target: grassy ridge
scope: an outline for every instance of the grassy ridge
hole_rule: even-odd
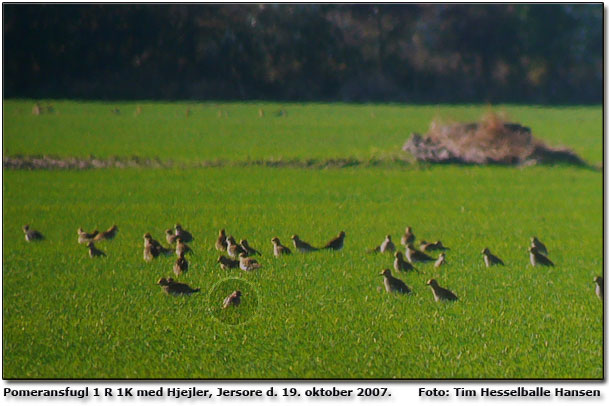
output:
[[[489,109],[485,106],[419,106],[385,105],[242,103],[116,103],[53,101],[55,114],[31,115],[32,101],[7,100],[3,104],[3,156],[55,154],[64,157],[85,157],[91,155],[99,157],[155,157],[183,162],[214,160],[243,161],[258,159],[314,159],[345,158],[366,159],[400,155],[399,150],[411,132],[426,132],[433,117],[457,121],[476,120]],[[530,127],[534,135],[553,145],[568,145],[584,158],[594,164],[602,161],[602,107],[540,107],[504,105],[494,109],[506,112],[511,119]],[[120,116],[110,113],[116,106],[121,110]],[[258,117],[259,107],[265,111],[265,117]],[[141,115],[134,116],[137,106],[141,106]],[[275,116],[281,110],[286,110],[287,116]],[[192,114],[186,117],[187,108]]]
[[[3,256],[4,378],[202,377],[429,378],[602,378],[602,305],[593,292],[592,277],[602,273],[602,174],[570,167],[492,168],[435,167],[421,170],[363,168],[319,171],[278,168],[216,168],[193,170],[107,170],[76,172],[3,171]],[[381,269],[392,264],[390,256],[365,254],[389,232],[397,241],[405,226],[412,225],[418,238],[440,239],[452,249],[447,253],[448,266],[438,271],[429,265],[421,266],[422,274],[398,275],[415,291],[411,297],[393,296],[377,290],[382,284]],[[166,298],[154,281],[171,273],[172,258],[163,258],[146,265],[142,258],[142,234],[148,230],[157,238],[178,220],[195,234],[190,271],[180,279],[204,291],[189,298]],[[211,289],[227,276],[243,278],[256,289],[257,311],[248,323],[233,326],[220,323],[209,312]],[[219,227],[263,251],[260,272],[223,271],[216,265],[213,243]],[[318,246],[344,229],[347,233],[345,250],[272,259],[270,238],[277,234],[287,246],[292,232]],[[273,154],[270,141],[257,142],[216,145],[175,143],[168,149],[138,144],[144,152],[171,155],[190,150],[183,158],[220,152],[229,156],[241,147],[253,154]],[[375,141],[344,132],[341,142],[319,145],[302,137],[296,151],[277,146],[281,154],[323,155],[367,153]],[[76,228],[105,228],[116,222],[121,229],[115,241],[99,244],[109,258],[91,261],[84,247],[76,244]],[[547,244],[556,269],[530,268],[526,251],[529,236],[536,235]],[[433,276],[461,298],[455,304],[436,304],[424,282]],[[42,244],[26,244],[20,227],[29,222],[49,237]],[[479,251],[487,245],[509,265],[486,270]],[[600,159],[599,139],[593,132],[580,143],[584,157]],[[15,153],[29,144],[6,133],[4,153]],[[98,154],[136,153],[119,147],[117,139],[110,137]],[[39,137],[27,152],[63,150]],[[5,119],[5,127],[16,129],[20,121],[61,119],[26,115],[21,119]],[[395,118],[401,115],[402,108],[361,106],[354,109],[376,109]],[[293,106],[287,119],[298,120],[298,109],[324,111],[320,106]],[[91,147],[81,144],[64,153],[82,155]],[[101,119],[91,113],[93,127],[115,118]],[[563,115],[592,114],[586,109],[574,109]],[[235,117],[254,106],[242,105],[229,118]],[[70,111],[56,102],[62,120]],[[284,133],[277,127],[271,138],[281,140]],[[396,131],[393,143],[398,145],[404,137]],[[4,105],[13,115],[19,104]],[[540,111],[544,120],[558,112]],[[562,130],[556,139],[573,135]],[[158,107],[176,111],[174,104]],[[134,121],[130,115],[115,119]]]

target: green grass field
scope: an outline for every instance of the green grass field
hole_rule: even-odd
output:
[[[3,378],[500,378],[603,379],[603,306],[594,293],[593,277],[603,273],[602,172],[569,166],[513,168],[449,166],[389,165],[335,169],[268,168],[255,166],[190,169],[106,169],[81,171],[3,170]],[[254,159],[316,159],[400,156],[399,149],[411,131],[425,132],[433,116],[473,121],[488,109],[484,106],[325,105],[140,103],[142,114],[134,117],[135,103],[106,104],[53,101],[56,114],[32,116],[32,101],[4,101],[3,155],[112,156],[156,157],[179,162],[220,159],[244,163]],[[530,126],[535,134],[552,145],[567,145],[593,164],[602,161],[602,108],[500,106],[512,119]],[[420,265],[421,273],[398,274],[414,291],[405,297],[378,291],[383,279],[379,272],[393,263],[391,255],[365,253],[390,233],[396,242],[409,224],[419,239],[442,240],[449,248],[446,268]],[[172,276],[173,256],[144,263],[142,234],[149,232],[164,243],[164,230],[178,222],[195,234],[189,272],[178,279],[203,291],[187,298],[166,297],[155,283],[161,276]],[[257,272],[222,271],[216,262],[215,238],[220,228],[264,252]],[[270,240],[275,235],[292,248],[289,237],[295,233],[313,245],[321,245],[343,229],[347,235],[343,251],[273,258]],[[92,260],[77,242],[76,228],[105,229],[116,223],[120,230],[115,240],[97,244],[109,257]],[[533,234],[546,244],[556,268],[531,268],[526,249]],[[218,311],[225,294],[240,285],[234,278],[243,279],[244,306],[225,314]],[[460,297],[456,303],[435,303],[425,280],[433,277]],[[486,246],[506,261],[506,267],[484,268],[480,251]],[[42,243],[25,243],[21,226],[28,223],[48,237]],[[285,108],[289,115],[276,118],[272,112]],[[109,113],[115,105],[121,109],[121,116]],[[228,111],[228,117],[217,117],[217,110]],[[266,117],[257,117],[262,105]]]

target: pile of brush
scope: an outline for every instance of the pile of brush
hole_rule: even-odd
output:
[[[510,123],[496,113],[488,113],[477,123],[459,123],[445,124],[437,120],[432,121],[429,132],[423,136],[414,132],[401,149],[412,154],[418,161],[440,163],[489,164],[499,164],[508,165],[568,163],[578,165],[588,165],[571,150],[564,148],[553,148],[546,145],[540,140],[534,138],[529,128],[516,123]]]

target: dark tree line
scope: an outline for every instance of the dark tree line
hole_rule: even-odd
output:
[[[327,4],[275,5],[27,5],[5,4],[3,8],[4,72],[4,97],[138,99],[241,99],[456,102],[601,103],[603,99],[603,5],[552,5],[548,4],[514,5],[331,5]]]

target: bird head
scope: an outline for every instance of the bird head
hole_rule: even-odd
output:
[[[296,241],[299,240],[299,236],[295,234],[291,236],[291,239]]]
[[[489,255],[490,254],[490,250],[488,248],[484,248],[481,253],[485,255]]]
[[[412,243],[409,244],[405,247],[410,250],[413,250],[414,252],[415,249]]]
[[[345,237],[345,233],[346,232],[342,231],[339,233],[339,237],[341,238]]]
[[[241,297],[242,296],[242,292],[240,290],[236,290],[233,294],[237,297]]]
[[[385,239],[389,241],[391,241],[391,235],[386,235]]]
[[[391,275],[391,271],[389,269],[385,269],[379,274],[386,277],[392,276]]]
[[[430,286],[438,286],[438,284],[436,280],[435,279],[432,279],[428,280],[426,284]]]
[[[150,240],[152,237],[150,233],[145,233],[144,235],[144,239],[146,240]]]
[[[597,276],[594,278],[594,282],[598,284],[598,285],[602,285],[603,283],[603,278],[601,276]]]
[[[242,252],[237,256],[241,259],[244,258],[246,258],[246,254]]]
[[[536,246],[531,246],[533,247],[528,248],[528,251],[533,254],[537,254],[538,252],[538,250]]]
[[[409,226],[407,226],[405,230],[406,233],[410,233],[412,232],[412,228]]]
[[[427,244],[427,241],[425,240],[421,240],[420,244],[422,245]]]
[[[27,232],[29,229],[29,225],[24,225],[22,228],[24,232]]]
[[[225,237],[226,233],[225,235],[225,229],[221,229],[219,232],[219,236],[221,236]]]
[[[402,252],[398,251],[393,255],[397,258],[402,259],[403,257],[403,256]]]
[[[280,244],[280,241],[278,237],[273,237],[271,240],[272,243],[275,244]]]
[[[165,286],[169,284],[168,280],[165,278],[164,277],[160,278],[157,282],[157,284],[161,286]]]
[[[236,242],[233,236],[230,236],[226,239],[230,244],[235,245],[236,245]]]
[[[87,245],[87,247],[91,248],[94,247],[94,243],[92,242],[88,242]]]
[[[165,232],[167,235],[173,235],[173,231],[170,229],[166,229]]]
[[[225,258],[223,255],[222,255],[218,257],[217,260],[218,263],[222,263]]]
[[[182,231],[182,226],[178,223],[176,223],[174,227],[176,231]]]
[[[81,226],[79,229],[78,227],[77,233],[80,234],[84,233],[84,231]],[[28,227],[29,229],[29,226],[25,226],[24,227],[25,230],[25,227]]]
[[[247,240],[243,239],[241,239],[239,243],[242,245],[246,245],[244,246],[248,245],[248,244]]]

